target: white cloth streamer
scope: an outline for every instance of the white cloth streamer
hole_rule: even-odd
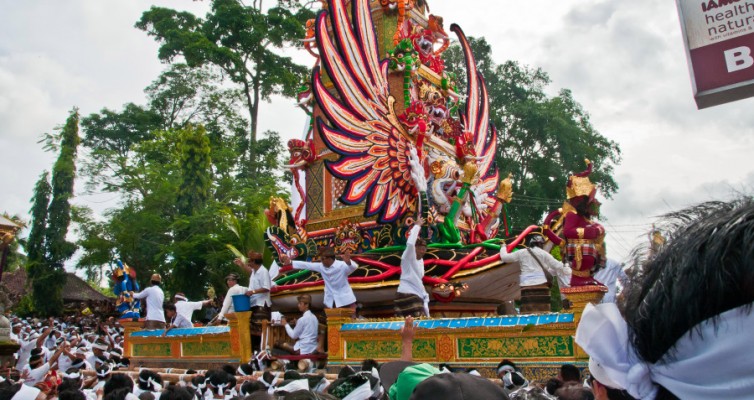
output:
[[[700,323],[683,335],[674,345],[671,351],[655,363],[647,363],[641,360],[629,339],[628,326],[614,303],[596,305],[588,304],[583,314],[574,339],[590,356],[589,368],[592,374],[598,381],[610,387],[625,390],[634,397],[640,399],[655,399],[660,384],[680,399],[733,399],[750,398],[754,392],[754,366],[751,342],[754,329],[754,314],[750,304],[727,311]]]

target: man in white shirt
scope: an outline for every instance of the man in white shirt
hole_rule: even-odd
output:
[[[174,295],[173,299],[177,314],[182,315],[186,320],[190,321],[192,320],[193,312],[201,309],[205,306],[210,304],[213,300],[193,301],[189,301],[184,293],[180,292]]]
[[[140,292],[133,295],[134,299],[146,299],[147,313],[144,328],[148,330],[165,329],[165,319],[163,310],[164,294],[160,287],[161,283],[161,276],[158,274],[153,274],[150,280],[152,286],[149,287]]]
[[[297,342],[292,346],[288,343],[280,343],[277,347],[292,354],[299,355],[311,354],[316,352],[318,344],[317,338],[318,332],[318,320],[310,310],[311,300],[311,295],[304,294],[297,297],[298,303],[298,310],[303,313],[300,319],[293,321],[296,327],[292,328],[283,317],[281,321],[284,324],[287,334],[293,339]]]
[[[423,284],[422,280],[424,276],[424,267],[423,258],[427,248],[426,241],[418,237],[424,220],[419,216],[411,230],[401,260],[401,271],[400,282],[397,291],[396,299],[394,300],[396,316],[411,316],[416,317],[425,316],[429,316],[429,296]]]
[[[350,308],[355,314],[356,306],[356,298],[348,281],[348,276],[358,268],[357,264],[351,261],[350,254],[350,250],[346,250],[342,255],[343,261],[336,260],[334,249],[331,247],[325,247],[320,254],[322,261],[318,263],[299,261],[291,261],[287,255],[283,254],[281,258],[282,265],[292,265],[294,269],[304,269],[320,273],[324,281],[324,306],[330,308]]]
[[[32,332],[29,336],[27,340],[23,340],[19,343],[21,348],[18,351],[18,360],[16,365],[16,369],[21,372],[26,365],[27,365],[33,349],[37,348],[41,348],[44,342],[49,335],[53,327],[48,327],[41,335],[36,332]]]
[[[228,285],[229,289],[227,293],[223,302],[223,307],[218,315],[215,323],[224,318],[229,313],[234,313],[235,311],[233,303],[233,296],[240,294],[242,295],[246,293],[247,289],[248,288],[238,285],[239,278],[237,274],[231,272],[226,278],[226,284]]]
[[[529,247],[509,254],[504,243],[500,248],[500,259],[506,263],[517,262],[520,266],[521,308],[521,313],[532,312],[550,312],[550,300],[549,283],[545,270],[550,274],[557,277],[560,287],[569,287],[572,272],[570,268],[554,258],[551,254],[542,249],[544,242],[543,236],[535,235],[529,241]]]
[[[165,337],[170,330],[174,328],[193,328],[193,324],[182,315],[177,313],[176,306],[171,304],[166,304],[164,308],[167,319],[169,321],[166,329],[162,336]]]
[[[25,377],[24,384],[28,386],[33,386],[44,380],[50,369],[57,368],[57,361],[63,350],[62,346],[50,357],[49,361],[44,362],[42,355],[35,355],[29,359],[29,363],[21,374]]]
[[[246,295],[250,296],[250,302],[252,314],[251,319],[251,330],[252,348],[256,350],[260,350],[262,329],[262,321],[271,319],[271,300],[270,296],[271,280],[268,270],[263,265],[263,255],[255,251],[249,251],[247,255],[247,260],[245,263],[239,258],[235,259],[235,263],[250,273],[249,286]]]

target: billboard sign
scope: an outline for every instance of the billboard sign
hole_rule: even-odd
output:
[[[704,108],[754,96],[754,0],[676,0],[689,64],[694,95],[698,108]]]

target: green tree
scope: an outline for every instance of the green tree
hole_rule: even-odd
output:
[[[66,238],[71,220],[71,209],[70,200],[73,196],[75,173],[76,169],[75,165],[78,145],[80,141],[78,133],[79,114],[75,107],[71,112],[57,139],[59,150],[59,155],[53,167],[52,178],[52,197],[47,212],[47,224],[44,234],[44,246],[46,256],[44,262],[33,262],[30,268],[30,276],[32,284],[34,305],[35,310],[44,315],[59,315],[63,307],[61,292],[65,282],[66,276],[63,263],[72,256],[76,249],[75,244],[68,242]]]
[[[107,223],[103,221],[98,221],[90,208],[82,206],[72,206],[72,220],[75,224],[75,229],[78,239],[76,243],[77,247],[82,251],[81,257],[78,259],[77,268],[84,271],[87,282],[96,282],[93,286],[98,287],[102,281],[115,258],[112,238],[108,229]]]
[[[169,8],[153,7],[144,13],[136,26],[161,43],[157,56],[164,62],[171,62],[178,56],[182,56],[190,67],[209,65],[218,66],[231,81],[242,86],[250,123],[249,138],[247,151],[248,161],[254,161],[260,101],[267,100],[275,94],[293,97],[302,77],[308,73],[308,68],[295,64],[291,59],[277,53],[286,45],[301,46],[299,41],[304,35],[304,22],[314,16],[311,11],[299,5],[298,1],[279,1],[275,7],[264,10],[260,2],[248,6],[237,0],[213,0],[210,12],[202,19],[188,12],[180,12]]]
[[[499,65],[493,61],[491,48],[484,38],[478,39],[470,38],[473,52],[479,69],[485,79],[488,90],[490,103],[490,117],[498,132],[498,152],[496,156],[496,163],[503,176],[509,172],[514,174],[514,196],[509,208],[512,230],[518,231],[533,223],[540,223],[547,212],[559,207],[565,199],[565,187],[570,171],[579,172],[585,169],[584,158],[594,161],[595,169],[590,179],[599,186],[601,195],[610,198],[619,188],[612,176],[615,167],[621,160],[620,148],[617,143],[602,136],[591,124],[588,114],[567,89],[561,90],[557,96],[549,97],[544,91],[551,82],[547,74],[539,68],[531,69],[520,65],[512,60]],[[466,87],[465,64],[459,46],[451,46],[445,53],[446,68],[457,75],[460,89]]]
[[[178,213],[185,215],[192,215],[205,205],[211,193],[211,165],[209,140],[203,127],[197,127],[187,126],[182,133],[179,146],[180,156],[181,180],[177,201]]]
[[[52,189],[49,183],[49,171],[44,171],[41,175],[35,186],[34,193],[32,200],[32,207],[30,211],[31,217],[31,228],[25,248],[27,254],[27,258],[30,263],[45,263],[45,249],[44,240],[47,221],[48,209]]]

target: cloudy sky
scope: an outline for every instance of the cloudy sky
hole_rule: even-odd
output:
[[[551,92],[567,87],[590,114],[592,124],[603,135],[621,144],[623,161],[615,170],[620,189],[613,199],[602,201],[610,256],[621,260],[651,222],[653,216],[704,200],[729,198],[733,193],[754,191],[754,99],[744,100],[699,111],[694,103],[675,2],[646,0],[626,1],[478,0],[463,3],[449,0],[428,0],[432,13],[445,17],[446,28],[452,21],[459,24],[469,36],[486,36],[498,64],[510,59],[530,66],[543,68],[552,77]],[[156,58],[157,44],[132,25],[153,4],[188,10],[204,15],[208,7],[208,1],[76,0],[0,1],[0,118],[0,211],[27,216],[34,183],[43,170],[52,168],[53,156],[44,152],[37,142],[42,134],[63,123],[73,105],[86,115],[104,108],[118,109],[127,102],[144,103],[143,89],[165,68]],[[306,122],[304,114],[296,111],[290,100],[279,99],[263,106],[260,128],[280,131],[285,139],[300,136]],[[80,193],[75,202],[101,211],[118,200],[112,195]],[[299,55],[301,62],[311,61],[304,53]]]

